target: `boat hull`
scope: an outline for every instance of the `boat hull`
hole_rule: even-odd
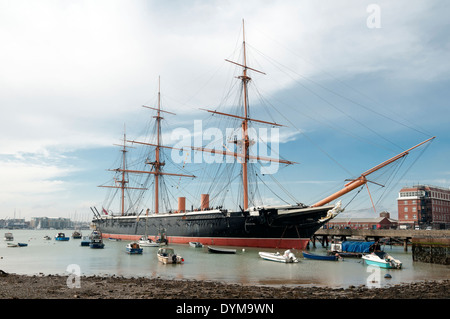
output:
[[[143,252],[143,248],[126,248],[126,252],[129,254],[142,254]]]
[[[105,243],[89,243],[89,247],[95,249],[103,249],[105,245],[103,244]]]
[[[247,212],[225,212],[217,210],[211,211],[193,212],[181,214],[163,214],[147,216],[105,216],[93,220],[94,225],[100,230],[105,238],[114,238],[128,240],[138,240],[144,234],[148,234],[150,238],[156,241],[161,232],[165,234],[170,243],[187,244],[191,242],[201,242],[205,245],[214,245],[229,246],[298,249],[305,249],[311,236],[329,219],[325,218],[328,212],[334,206],[325,206],[311,209],[298,209],[294,211],[264,210],[251,214]]]
[[[392,269],[401,269],[403,264],[399,261],[393,258],[387,254],[382,258],[377,257],[373,254],[368,254],[370,255],[364,255],[362,258],[365,262],[367,265],[381,267],[379,268]]]
[[[303,257],[305,258],[317,260],[321,260],[334,261],[338,260],[338,257],[334,255],[327,255],[327,256],[311,254],[311,253],[302,252]]]
[[[294,257],[290,258],[285,256],[278,253],[259,252],[259,255],[262,259],[276,262],[287,263],[298,263],[298,259]]]
[[[214,247],[208,246],[208,251],[212,253],[225,254],[236,254],[236,249],[230,249]]]

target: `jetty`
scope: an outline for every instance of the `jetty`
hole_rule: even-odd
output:
[[[337,238],[344,241],[351,237],[358,237],[368,241],[372,240],[377,241],[383,238],[387,239],[391,242],[403,243],[404,251],[408,251],[408,245],[412,245],[412,250],[413,260],[417,261],[450,265],[450,230],[417,230],[379,229],[325,229],[321,228],[310,238],[314,248],[316,245],[316,241],[320,241],[323,247],[327,247],[330,240]]]

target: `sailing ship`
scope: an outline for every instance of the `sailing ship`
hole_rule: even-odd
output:
[[[95,207],[91,209],[94,214],[93,224],[106,238],[117,238],[129,240],[137,240],[144,235],[155,240],[164,234],[170,243],[186,244],[196,241],[209,245],[297,249],[305,249],[311,236],[323,225],[343,211],[340,201],[333,203],[343,195],[367,183],[367,176],[387,165],[405,156],[413,149],[427,142],[433,138],[427,140],[367,171],[347,183],[343,189],[311,205],[299,203],[291,205],[250,205],[249,194],[249,164],[255,161],[274,162],[290,165],[295,163],[282,159],[250,155],[250,149],[252,142],[249,136],[249,124],[256,123],[279,127],[280,124],[252,118],[249,116],[248,85],[251,80],[249,71],[263,73],[247,65],[245,35],[245,31],[243,26],[243,61],[239,63],[234,61],[226,60],[242,69],[242,74],[237,78],[241,81],[242,97],[242,106],[241,115],[224,113],[213,110],[205,110],[210,113],[231,118],[240,121],[242,140],[233,140],[236,152],[227,148],[223,150],[200,147],[191,147],[191,151],[199,151],[226,156],[230,156],[241,164],[241,187],[242,201],[238,210],[227,209],[222,206],[210,208],[209,194],[201,194],[199,210],[186,210],[186,197],[178,197],[178,210],[160,212],[160,180],[165,176],[174,176],[182,178],[196,178],[192,175],[164,171],[165,162],[160,156],[163,149],[177,149],[161,143],[161,125],[162,115],[176,115],[161,108],[160,87],[159,83],[157,107],[143,106],[157,113],[153,116],[156,121],[156,142],[130,141],[124,136],[121,148],[122,156],[121,167],[113,170],[117,175],[113,185],[101,185],[121,192],[120,215],[115,215],[103,208],[101,214]],[[153,177],[154,192],[153,197],[154,209],[152,214],[148,208],[144,215],[136,211],[130,214],[125,207],[125,196],[133,191],[144,193],[148,188],[130,185],[129,175],[139,174]],[[127,166],[126,155],[130,147],[127,142],[154,148],[154,158],[146,160],[146,164],[152,169],[134,170]]]

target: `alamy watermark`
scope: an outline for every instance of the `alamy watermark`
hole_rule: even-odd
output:
[[[279,163],[279,149],[280,137],[278,128],[250,128],[247,130],[248,142],[248,154],[244,155],[244,136],[242,128],[226,128],[225,130],[214,127],[203,129],[203,124],[201,120],[195,120],[193,132],[186,128],[177,128],[172,131],[171,136],[171,141],[176,141],[171,152],[171,160],[178,164],[187,163],[243,163],[246,156],[248,163],[254,163],[260,160],[261,165],[260,170],[260,174],[274,174],[278,171]]]
[[[380,288],[381,286],[381,272],[379,267],[369,265],[366,270],[366,271],[371,273],[368,277],[366,282],[368,288]]]
[[[66,271],[70,273],[70,274],[67,279],[66,283],[68,288],[72,289],[75,288],[81,288],[81,269],[79,265],[75,264],[71,264],[67,266]]]
[[[372,29],[377,28],[375,29],[381,28],[381,9],[380,5],[376,4],[370,4],[369,6],[368,4],[366,11],[370,14],[366,20],[366,24],[368,28]]]

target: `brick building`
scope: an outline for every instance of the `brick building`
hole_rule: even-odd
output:
[[[397,228],[398,224],[396,220],[390,218],[390,214],[387,212],[381,212],[380,217],[374,218],[335,218],[330,221],[326,224],[326,228],[333,229],[386,229]]]
[[[399,225],[407,225],[407,227],[424,228],[431,227],[434,229],[445,229],[450,228],[450,189],[435,186],[423,185],[419,185],[411,187],[405,187],[400,190],[398,200],[398,217]]]

